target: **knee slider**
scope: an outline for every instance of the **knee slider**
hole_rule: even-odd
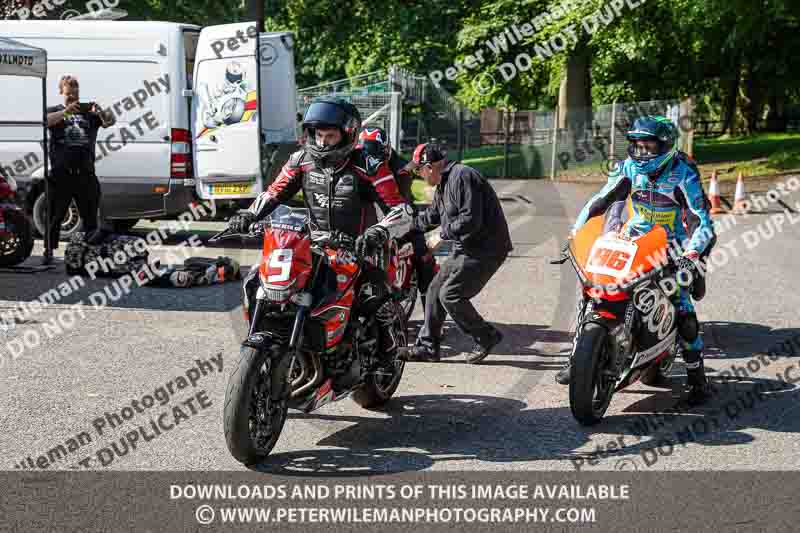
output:
[[[699,324],[697,320],[695,312],[685,312],[679,313],[678,320],[678,332],[682,339],[690,343],[695,341],[699,334]]]

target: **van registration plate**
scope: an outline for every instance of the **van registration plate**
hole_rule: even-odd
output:
[[[231,183],[219,183],[209,184],[210,193],[216,195],[222,195],[245,194],[250,193],[253,185],[251,182],[235,182]]]

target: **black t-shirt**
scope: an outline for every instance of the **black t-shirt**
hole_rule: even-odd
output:
[[[99,129],[102,125],[102,121],[98,115],[89,113],[77,113],[64,118],[61,122],[49,128],[50,134],[50,154],[51,164],[54,170],[60,170],[73,168],[85,171],[94,171],[95,151],[96,140]],[[64,104],[47,108],[48,114],[65,110]]]

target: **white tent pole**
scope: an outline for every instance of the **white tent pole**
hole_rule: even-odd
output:
[[[44,171],[45,197],[45,225],[44,245],[46,255],[51,254],[53,249],[50,234],[50,202],[49,163],[48,136],[47,110],[46,99],[46,76],[42,81],[43,115],[43,152]]]
[[[388,103],[384,105],[380,108],[380,109],[371,115],[366,119],[362,121],[362,125],[366,125],[386,110],[391,104],[392,103]]]

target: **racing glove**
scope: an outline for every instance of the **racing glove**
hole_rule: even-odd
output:
[[[356,242],[356,254],[360,257],[365,257],[372,254],[386,243],[389,236],[388,232],[385,228],[376,225],[367,229],[363,235],[359,236]]]
[[[697,259],[699,255],[697,252],[691,251],[684,254],[676,260],[676,266],[680,275],[678,282],[679,285],[684,286],[691,287],[700,275],[697,264]]]
[[[246,234],[250,232],[250,227],[256,220],[256,216],[249,212],[244,212],[234,216],[229,220],[228,227],[234,233]]]

